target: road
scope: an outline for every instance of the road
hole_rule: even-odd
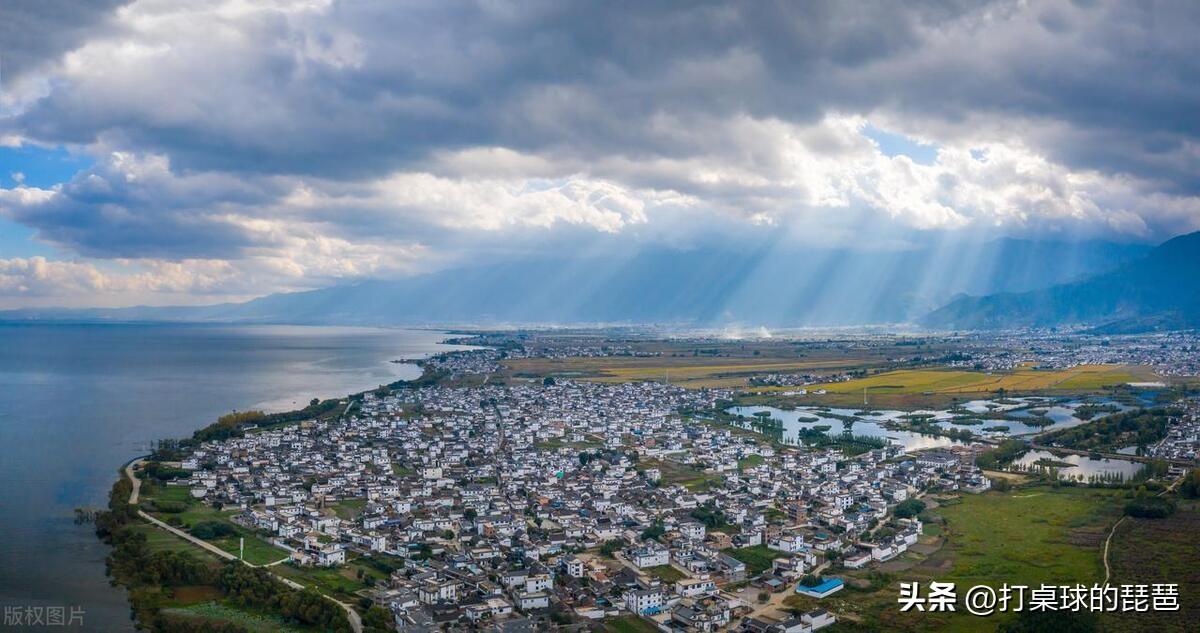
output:
[[[165,523],[139,509],[137,512],[138,516],[155,526],[168,532],[225,560],[239,560],[236,556],[188,533]],[[345,611],[349,622],[354,633],[363,633],[363,626],[361,617],[353,607],[330,596],[322,593],[323,597],[335,603]],[[132,489],[129,504],[137,504],[141,483],[134,473],[135,466],[142,462],[144,458],[138,458],[125,467],[125,473],[132,483]],[[304,590],[305,586],[281,575],[268,571],[273,577],[293,589]],[[265,568],[279,563],[280,561],[266,565],[253,565],[242,559],[243,564],[252,567],[261,567]]]
[[[134,469],[145,460],[140,457],[133,460],[126,465],[125,469],[125,473],[132,483],[132,489],[129,501],[130,504],[137,504],[139,500],[141,481],[134,474]]]

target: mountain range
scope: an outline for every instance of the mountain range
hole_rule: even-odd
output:
[[[1126,262],[1112,270],[1077,281],[1025,292],[1003,292],[977,297],[961,297],[927,315],[922,321],[924,325],[940,328],[979,329],[1072,324],[1094,324],[1093,332],[1113,334],[1200,327],[1200,231],[1176,237],[1158,246],[1143,257]]]
[[[1118,270],[1146,255],[1150,247],[1099,241],[1065,242],[1002,239],[986,242],[951,242],[936,248],[888,251],[770,247],[746,250],[730,248],[652,249],[628,255],[512,261],[440,271],[396,280],[372,280],[303,292],[273,294],[246,302],[194,307],[140,307],[109,309],[29,309],[0,312],[0,320],[169,321],[362,325],[476,325],[572,323],[651,323],[697,326],[741,324],[756,326],[841,326],[913,322],[955,298],[964,295],[1017,297],[1052,284],[1063,284]],[[946,325],[969,322],[985,326],[1006,322],[1002,307],[967,309],[973,300],[959,299],[951,311],[937,311],[931,324]]]

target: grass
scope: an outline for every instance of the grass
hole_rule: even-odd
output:
[[[770,549],[764,545],[758,545],[749,547],[723,550],[725,553],[746,564],[748,576],[754,576],[772,568],[774,559],[782,556],[782,554]]]
[[[218,602],[212,601],[184,607],[164,609],[164,613],[206,620],[225,622],[240,626],[254,633],[285,633],[311,631],[316,629],[309,627],[301,627],[287,623],[281,618],[265,614],[256,613],[241,609],[224,602]]]
[[[669,379],[673,384],[690,388],[725,386],[745,386],[749,376],[757,373],[806,371],[843,369],[862,365],[865,359],[801,359],[764,356],[760,357],[746,356],[719,358],[701,356],[655,357],[583,357],[556,359],[537,358],[508,360],[503,362],[511,374],[533,376],[557,375],[600,382],[661,381]]]
[[[258,537],[243,529],[239,532],[244,539],[244,560],[255,565],[262,565],[275,562],[288,557],[289,552],[269,544]],[[235,555],[239,554],[239,537],[234,536],[208,541],[223,550]]]
[[[831,393],[862,395],[865,388],[869,397],[875,394],[937,393],[944,394],[977,394],[995,392],[1001,389],[1009,392],[1093,390],[1146,378],[1149,368],[1118,365],[1081,365],[1070,369],[1049,371],[1024,368],[1009,372],[988,373],[958,370],[920,369],[887,372],[851,381],[813,385],[810,390],[824,389]]]
[[[644,460],[641,464],[645,469],[658,468],[661,472],[661,483],[668,485],[682,485],[690,491],[699,492],[711,489],[720,485],[723,480],[723,476],[716,473],[707,473],[684,464],[668,460]]]
[[[566,447],[581,450],[587,450],[604,446],[602,442],[594,440],[587,440],[580,442],[573,442],[567,441],[561,438],[553,438],[537,443],[534,447],[544,450],[555,450]]]
[[[362,514],[367,502],[366,498],[348,498],[339,501],[330,505],[330,507],[334,512],[338,518],[345,520],[353,520]]]
[[[162,500],[179,501],[186,503],[188,507],[185,511],[177,513],[152,513],[156,518],[172,524],[172,519],[178,520],[180,529],[189,530],[199,523],[208,521],[219,522],[228,525],[235,531],[234,535],[212,540],[208,542],[236,556],[239,552],[239,538],[244,538],[244,559],[251,564],[260,565],[274,562],[287,557],[289,553],[266,542],[253,531],[230,521],[230,517],[237,514],[237,510],[218,510],[191,497],[186,488],[175,487],[153,486],[145,498],[152,500]],[[202,550],[151,526],[147,526],[148,538],[165,539],[178,542],[182,549],[190,549],[197,552]],[[150,537],[151,532],[157,532],[159,536]]]
[[[738,460],[738,464],[739,470],[744,470],[756,467],[760,465],[764,462],[764,458],[760,455],[749,455]]]
[[[899,612],[897,604],[899,582],[921,581],[926,588],[929,580],[956,583],[960,598],[972,585],[1035,585],[1091,584],[1103,581],[1102,546],[1108,530],[1118,517],[1123,500],[1119,491],[1078,488],[1039,487],[964,496],[930,511],[946,520],[940,531],[947,541],[945,546],[929,555],[905,555],[912,567],[895,574],[895,579],[874,592],[847,594],[854,600],[830,608],[845,608],[875,629],[892,630],[937,631],[941,630],[990,632],[1012,615],[972,616],[964,611],[952,614]]]
[[[608,619],[604,621],[604,630],[608,633],[658,633],[658,629],[653,625],[641,618],[633,615],[623,615],[618,617]]]
[[[1117,528],[1111,544],[1110,559],[1113,575],[1111,581],[1115,584],[1179,583],[1179,610],[1174,612],[1118,613],[1105,614],[1101,621],[1109,631],[1193,631],[1200,616],[1200,549],[1196,542],[1196,534],[1200,533],[1200,506],[1194,501],[1182,501],[1177,512],[1166,519],[1146,519],[1128,518]]]
[[[650,567],[643,570],[646,573],[666,583],[672,583],[686,577],[684,573],[670,565],[662,565],[660,566]]]
[[[307,586],[315,587],[324,593],[330,594],[344,601],[355,601],[358,597],[355,593],[366,588],[365,578],[369,577],[381,581],[387,576],[369,565],[356,559],[341,567],[335,568],[313,567],[300,567],[289,564],[278,565],[271,568],[273,572]],[[364,573],[364,580],[358,580],[357,575],[360,570]]]
[[[1104,579],[1100,551],[1108,528],[1117,518],[1118,502],[1110,491],[1081,488],[1035,488],[1003,493],[964,496],[961,503],[939,509],[951,540],[949,551],[954,563],[948,579],[970,584],[1095,582]]]
[[[218,563],[224,561],[213,554],[157,527],[147,524],[139,523],[128,526],[131,531],[141,533],[146,536],[146,543],[148,551],[152,553],[162,551],[186,552],[205,562]]]

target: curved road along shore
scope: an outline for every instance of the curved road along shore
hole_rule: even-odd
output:
[[[225,560],[239,560],[236,556],[188,533],[165,523],[139,509],[137,515],[156,527],[162,529]],[[137,458],[125,466],[124,473],[131,480],[132,486],[129,503],[134,505],[138,504],[141,482],[134,473],[134,468],[145,459]],[[346,612],[348,620],[354,633],[363,633],[363,627],[361,617],[351,606],[325,594],[321,594],[327,599],[338,605]],[[294,589],[303,590],[305,586],[292,580],[269,571],[267,572],[286,585]],[[268,565],[254,565],[242,560],[241,562],[251,567],[268,567],[277,563],[272,563]]]

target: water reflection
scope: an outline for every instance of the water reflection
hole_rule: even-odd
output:
[[[799,430],[821,425],[831,425],[830,434],[841,434],[846,428],[841,418],[861,418],[852,424],[851,429],[854,434],[894,438],[907,448],[916,449],[950,445],[956,443],[946,438],[935,438],[917,433],[885,428],[886,423],[906,424],[912,418],[924,418],[947,430],[965,429],[977,435],[992,437],[1029,435],[1068,428],[1100,419],[1111,414],[1134,408],[1109,399],[1078,399],[1062,400],[1034,397],[1018,397],[995,400],[972,400],[959,405],[952,410],[919,410],[910,412],[895,410],[871,410],[802,406],[787,410],[763,406],[732,407],[726,412],[747,417],[760,412],[769,412],[771,417],[785,422],[785,434],[793,439]],[[1085,405],[1103,405],[1105,410],[1093,411],[1091,417],[1080,418],[1077,414],[1078,407]]]
[[[784,410],[772,407],[760,406],[735,406],[726,410],[729,413],[750,419],[757,413],[769,413],[770,417],[783,422],[784,442],[797,443],[801,430],[822,426],[829,426],[825,431],[830,436],[838,436],[847,430],[856,435],[883,438],[901,446],[906,450],[916,450],[949,446],[962,443],[945,437],[925,435],[910,431],[889,429],[874,420],[887,418],[865,418],[849,423],[835,416],[852,417],[856,411],[852,409],[827,409],[805,408],[794,410]]]
[[[1011,464],[1014,470],[1041,470],[1045,472],[1056,471],[1059,479],[1072,479],[1087,481],[1099,478],[1114,478],[1124,481],[1132,478],[1145,468],[1144,464],[1131,461],[1105,458],[1097,459],[1085,456],[1072,454],[1057,456],[1048,451],[1040,450],[1031,450]]]

